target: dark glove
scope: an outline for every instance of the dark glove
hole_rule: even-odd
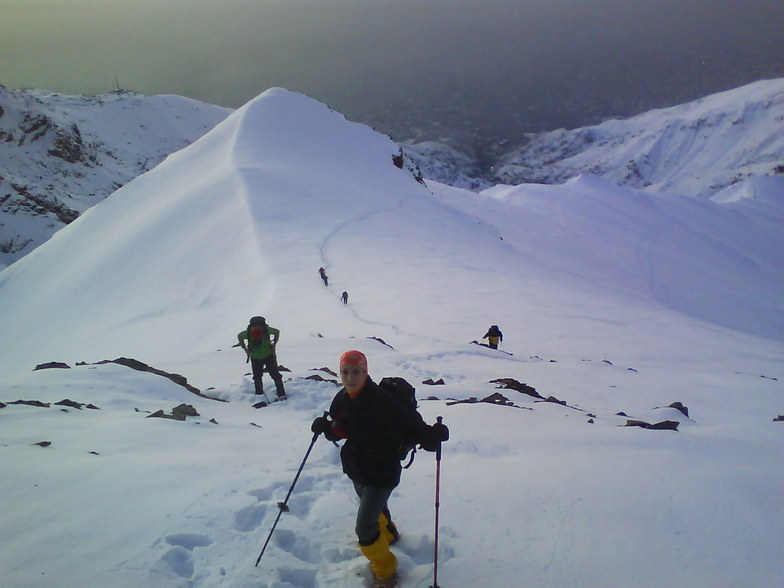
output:
[[[431,426],[431,433],[433,441],[442,442],[449,440],[449,430],[447,426],[442,423],[437,423]]]
[[[324,433],[325,434],[331,431],[332,427],[332,422],[325,417],[321,416],[313,420],[311,427],[311,431],[314,433],[320,434]]]

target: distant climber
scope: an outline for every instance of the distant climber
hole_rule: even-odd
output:
[[[275,384],[278,399],[282,400],[286,399],[283,381],[277,361],[276,348],[280,334],[279,330],[266,324],[265,317],[255,316],[250,319],[248,328],[238,334],[239,343],[247,355],[252,367],[255,390],[255,394],[260,395],[264,394],[262,377],[266,370]]]
[[[488,346],[493,349],[498,349],[499,343],[503,341],[503,335],[498,326],[496,325],[492,325],[487,332],[483,337],[483,339],[488,339]]]
[[[344,291],[341,296],[341,301],[342,299],[343,304],[347,304],[348,300],[348,293],[345,291]]]
[[[328,286],[328,277],[324,268],[320,266],[319,270],[319,274],[325,286]]]

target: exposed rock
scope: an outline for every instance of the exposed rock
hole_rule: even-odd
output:
[[[18,196],[8,200],[4,200],[4,209],[13,214],[23,210],[31,216],[44,216],[48,214],[53,214],[62,224],[68,224],[79,217],[79,213],[65,205],[56,198],[52,199],[44,195],[32,193],[27,186],[13,183],[11,183],[11,188],[15,191]]]
[[[440,378],[438,379],[440,380],[434,381],[430,378],[426,379],[422,383],[426,385],[445,385],[444,379]]]
[[[500,393],[496,392],[482,399],[481,402],[483,402],[508,406],[514,406],[514,403]]]
[[[629,419],[626,423],[624,427],[640,427],[645,429],[658,430],[672,430],[677,431],[680,423],[676,421],[663,421],[653,424],[642,421]]]
[[[331,379],[327,379],[318,374],[314,374],[306,377],[303,379],[309,380],[327,382],[329,382],[339,386],[340,384],[336,381],[338,380]]]
[[[31,445],[43,447],[48,447],[52,445],[52,442],[48,441],[42,441],[40,442],[34,443]]]
[[[222,402],[228,402],[225,400],[208,396],[204,394],[197,388],[189,384],[184,376],[177,374],[172,374],[152,367],[138,360],[130,358],[118,358],[113,360],[104,360],[92,365],[102,365],[110,363],[114,363],[140,371],[146,372],[165,377],[175,383],[184,387],[189,391],[201,397]]]
[[[38,140],[44,136],[49,130],[55,126],[53,122],[48,116],[41,114],[36,115],[29,113],[25,113],[23,120],[20,122],[19,127],[23,134],[19,141],[18,146],[22,146],[27,139],[29,144]]]
[[[535,398],[545,400],[536,390],[536,389],[524,383],[522,383],[512,378],[499,378],[501,379],[491,380],[489,383],[500,384],[496,387],[506,389],[512,389]]]
[[[687,407],[685,406],[680,402],[674,402],[669,405],[670,408],[673,408],[679,410],[684,416],[689,417],[689,411]]]
[[[191,405],[185,404],[181,404],[176,407],[172,409],[172,414],[179,420],[184,420],[188,416],[192,416],[196,417],[200,416],[196,409]]]
[[[200,416],[199,414],[192,405],[185,404],[181,404],[171,410],[171,414],[167,414],[162,410],[158,410],[145,418],[163,418],[181,421],[185,421],[187,416]]]
[[[374,340],[394,350],[394,347],[393,347],[387,343],[382,339],[378,337],[370,336],[372,337],[366,337],[369,339]]]
[[[40,364],[35,367],[33,371],[37,371],[40,370],[57,368],[58,369],[70,369],[70,366],[64,363],[60,362],[50,362],[48,363]]]
[[[53,403],[57,406],[66,406],[80,410],[85,406],[85,404],[76,402],[68,399],[65,399],[55,403]],[[92,408],[97,408],[96,406]]]
[[[337,377],[337,373],[327,367],[323,367],[321,368],[314,368],[310,371],[321,371],[329,374],[333,376]]]
[[[81,134],[76,124],[72,124],[69,130],[57,129],[55,136],[53,148],[47,151],[48,154],[61,159],[69,163],[84,162],[87,158],[86,148],[83,142]]]
[[[445,403],[449,406],[460,404],[466,404],[485,403],[522,409],[531,410],[530,408],[517,405],[501,394],[497,392],[480,400],[475,397],[462,400],[455,400]]]
[[[779,415],[773,419],[773,422],[784,422],[784,415]]]
[[[17,401],[10,402],[7,404],[24,405],[32,406],[36,407],[49,408],[50,404],[35,400],[30,401],[28,400],[19,400]]]

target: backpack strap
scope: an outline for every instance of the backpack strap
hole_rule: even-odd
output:
[[[416,446],[412,447],[412,448],[410,452],[410,456],[406,465],[402,466],[404,470],[410,468],[413,463],[415,457],[416,451]]]

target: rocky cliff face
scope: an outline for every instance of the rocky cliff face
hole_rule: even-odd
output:
[[[0,267],[6,266],[47,240],[51,235],[130,180],[155,166],[169,154],[182,148],[210,129],[230,112],[226,109],[174,96],[151,97],[123,91],[93,97],[69,96],[37,90],[8,90],[0,85]]]

